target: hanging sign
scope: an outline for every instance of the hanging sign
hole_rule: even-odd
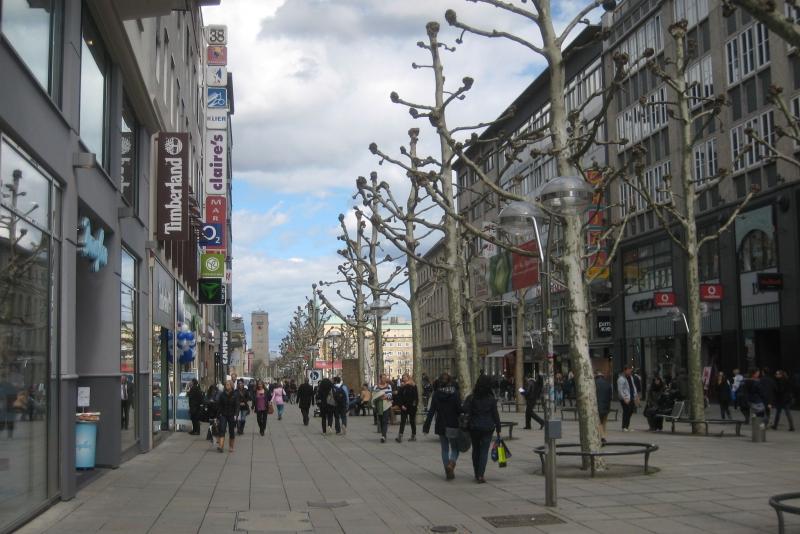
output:
[[[722,284],[700,284],[700,296],[701,300],[706,301],[721,301],[723,297],[724,293]]]
[[[222,66],[227,65],[227,47],[223,45],[213,45],[207,47],[207,65],[216,66]]]
[[[225,224],[227,213],[227,197],[220,195],[207,195],[205,202],[205,222],[208,223],[215,224],[213,223]]]
[[[227,45],[227,25],[209,25],[204,28],[206,41],[210,45]]]
[[[227,66],[206,66],[206,85],[212,87],[223,87],[227,86]]]
[[[220,248],[225,249],[225,243],[223,238],[224,234],[224,225],[220,223],[204,223],[201,230],[200,238],[198,243],[200,247],[208,250],[212,250]]]
[[[227,191],[227,131],[209,130],[206,132],[205,159],[209,167],[205,174],[205,190],[207,195],[225,195]]]
[[[91,261],[90,272],[97,272],[108,263],[108,250],[104,243],[104,231],[101,227],[94,235],[92,232],[91,223],[89,217],[81,217],[79,224],[78,244],[77,249],[79,255]]]
[[[207,87],[207,94],[206,107],[209,109],[224,110],[228,110],[228,97],[227,88],[223,87]]]
[[[207,129],[220,130],[227,130],[228,122],[228,112],[224,110],[207,110],[206,117],[206,125]]]
[[[672,292],[654,292],[653,297],[653,303],[656,308],[674,307],[676,302],[675,298],[675,294]]]
[[[198,281],[198,290],[199,304],[216,305],[224,305],[226,302],[225,287],[222,279],[216,278],[200,278]]]
[[[172,241],[188,241],[190,237],[189,211],[188,172],[188,133],[160,132],[157,136],[157,161],[156,165],[157,173],[156,177],[157,197],[157,239]]]
[[[206,278],[224,278],[225,274],[225,254],[215,253],[201,253],[201,271],[200,276]]]

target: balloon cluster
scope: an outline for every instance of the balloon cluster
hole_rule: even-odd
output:
[[[189,326],[185,323],[181,325],[177,335],[177,344],[180,352],[179,361],[180,364],[186,364],[192,362],[195,357],[195,353],[196,341],[194,332],[190,331]]]

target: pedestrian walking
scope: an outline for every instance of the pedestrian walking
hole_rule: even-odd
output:
[[[408,441],[416,441],[416,419],[418,400],[418,389],[411,376],[407,372],[401,377],[402,385],[398,391],[398,402],[401,412],[401,418],[399,432],[396,440],[399,444],[402,440],[404,431],[407,421],[411,426],[411,436]]]
[[[272,401],[275,406],[276,411],[278,420],[282,420],[284,409],[286,391],[282,385],[279,382],[272,392]]]
[[[560,372],[555,375],[554,382],[555,400],[556,406],[564,406],[564,391],[563,387],[564,385],[563,376]]]
[[[391,382],[386,374],[381,374],[378,384],[375,387],[373,394],[373,401],[375,405],[375,411],[381,436],[381,443],[385,443],[387,435],[390,411],[392,407],[393,393]]]
[[[768,423],[771,417],[772,407],[776,405],[777,382],[771,373],[769,367],[764,367],[761,371],[760,379],[762,394],[763,392],[765,403],[765,414]]]
[[[333,418],[335,405],[335,401],[333,397],[333,384],[329,378],[323,378],[319,383],[317,389],[317,402],[319,409],[322,422],[322,433],[327,435],[327,428],[333,426]]]
[[[250,412],[250,399],[249,392],[245,386],[244,380],[240,378],[237,383],[237,390],[236,388],[238,406],[237,419],[237,435],[243,435],[247,416]]]
[[[522,428],[529,430],[531,429],[531,419],[533,419],[540,425],[538,429],[542,429],[544,425],[544,421],[535,411],[535,406],[541,397],[543,389],[543,375],[540,373],[535,379],[529,378],[523,393],[526,405],[525,418],[525,426]]]
[[[217,399],[220,392],[217,386],[212,384],[207,391],[205,398],[205,411],[208,418],[209,426],[207,431],[206,440],[210,442],[213,447],[214,441],[219,433],[218,416],[219,418]]]
[[[198,380],[193,378],[191,382],[191,386],[187,394],[189,405],[190,417],[192,424],[192,431],[188,434],[193,435],[200,435],[200,417],[202,409],[203,399],[203,394],[198,382]]]
[[[435,433],[439,436],[442,460],[447,480],[453,480],[454,472],[459,455],[458,443],[459,421],[459,416],[461,412],[461,405],[457,391],[448,373],[442,373],[437,382],[423,428],[423,433],[428,435],[434,415],[436,416]]]
[[[297,395],[296,393],[297,402],[301,412],[304,426],[308,426],[309,422],[309,410],[314,398],[314,391],[307,378],[297,389]]]
[[[272,396],[262,380],[258,380],[254,390],[252,402],[253,410],[255,413],[260,435],[264,436],[268,420],[269,406]]]
[[[599,430],[601,438],[601,443],[605,445],[607,438],[607,424],[608,416],[610,412],[613,393],[611,384],[599,370],[595,376],[595,383],[599,420]]]
[[[639,392],[636,387],[632,378],[632,367],[629,365],[625,365],[617,381],[617,389],[623,414],[622,419],[622,430],[625,432],[630,432],[630,424],[631,418],[639,401]]]
[[[333,378],[333,392],[335,404],[334,409],[335,430],[337,435],[342,434],[346,434],[347,424],[347,414],[349,407],[349,389],[342,381],[341,377],[337,376]]]
[[[789,431],[795,431],[794,424],[791,412],[791,407],[793,404],[793,394],[791,384],[788,376],[786,372],[782,370],[776,370],[776,377],[775,403],[776,409],[772,429],[777,430],[780,418],[781,412],[785,412],[789,425]]]
[[[234,452],[236,432],[236,423],[237,413],[239,409],[239,397],[238,392],[234,390],[232,381],[228,380],[225,384],[224,390],[217,396],[218,418],[218,443],[217,450],[221,453],[224,451],[226,428],[229,436],[229,451]]]
[[[477,380],[472,393],[465,399],[463,411],[467,416],[472,448],[472,462],[475,480],[479,483],[486,483],[485,474],[492,438],[492,433],[496,432],[499,439],[501,432],[500,419],[497,407],[497,401],[493,394],[491,386],[491,379],[486,375],[481,375]]]
[[[743,383],[739,390],[744,389],[747,401],[748,409],[748,415],[762,419],[765,425],[769,425],[769,418],[767,415],[767,398],[761,382],[761,372],[757,369],[750,369],[748,373],[749,377]]]
[[[575,381],[575,377],[573,371],[569,371],[566,379],[564,383],[564,388],[565,400],[568,400],[570,406],[573,406],[573,401],[575,401],[576,386]]]
[[[720,408],[721,419],[732,419],[729,408],[731,401],[731,386],[724,373],[719,371],[713,386]]]
[[[662,397],[665,392],[665,385],[659,376],[655,376],[652,381],[646,395],[646,402],[644,412],[645,417],[647,418],[649,430],[658,432],[662,430],[663,426],[663,419],[658,416],[659,406],[661,405]]]

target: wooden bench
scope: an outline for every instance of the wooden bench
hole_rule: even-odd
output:
[[[606,442],[601,446],[601,450],[595,451],[584,452],[580,450],[582,444],[578,443],[568,443],[556,444],[556,456],[577,456],[590,458],[590,470],[592,479],[595,475],[595,458],[601,457],[631,455],[640,454],[644,454],[644,473],[648,475],[649,469],[649,460],[650,454],[660,449],[657,445],[648,443],[632,442]],[[534,452],[539,455],[543,473],[545,468],[545,457],[547,453],[547,445],[542,445],[534,449]],[[602,450],[608,447],[622,447],[626,449],[618,451],[612,450]],[[562,448],[566,449],[573,448],[577,448],[577,451],[558,451]]]
[[[746,422],[742,420],[724,419],[715,419],[697,420],[685,418],[675,419],[670,418],[669,420],[671,425],[671,433],[675,433],[675,425],[681,423],[695,425],[695,424],[705,426],[705,435],[709,436],[709,425],[735,425],[735,436],[741,436],[741,427]],[[724,430],[720,435],[724,434]]]
[[[508,428],[508,439],[511,440],[513,439],[513,428],[519,424],[517,422],[505,421],[501,421],[500,425],[501,427],[501,431],[504,427]]]
[[[785,524],[783,514],[786,513],[800,515],[800,507],[788,505],[783,501],[794,500],[800,500],[800,492],[795,493],[789,493],[772,496],[769,500],[769,505],[775,509],[778,517],[779,534],[785,534]]]
[[[561,418],[565,420],[564,414],[569,413],[573,415],[572,421],[573,420],[577,421],[578,417],[577,411],[577,407],[564,407],[560,409],[561,413]],[[618,421],[618,409],[614,408],[610,408],[609,412],[609,420],[614,421]],[[613,418],[610,417],[613,414]]]

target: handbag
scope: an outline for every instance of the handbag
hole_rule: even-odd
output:
[[[267,411],[268,415],[272,415],[274,412],[274,404],[271,402],[270,401],[267,405]]]
[[[464,453],[470,450],[471,446],[471,439],[469,434],[462,429],[458,429],[457,446],[460,453]]]

